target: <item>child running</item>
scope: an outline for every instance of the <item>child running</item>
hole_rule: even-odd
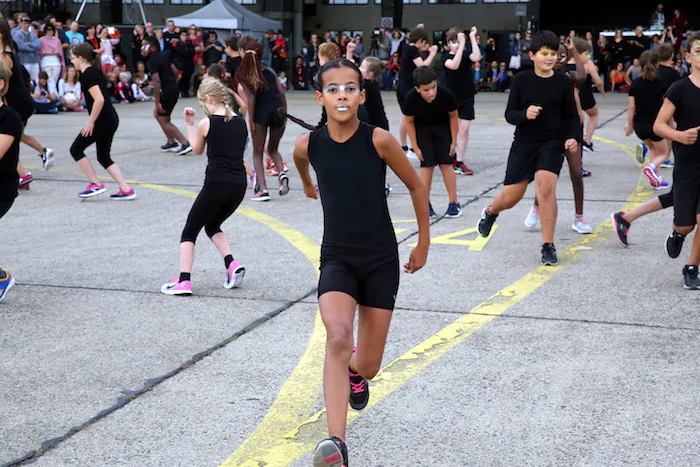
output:
[[[453,167],[455,147],[457,141],[458,125],[458,104],[456,98],[448,89],[437,84],[437,75],[433,68],[426,66],[420,66],[413,73],[414,89],[407,93],[403,107],[407,131],[415,153],[420,161],[420,177],[426,190],[430,195],[434,168],[439,166],[449,198],[449,204],[444,216],[448,218],[456,218],[461,216],[462,210],[457,198],[456,177]],[[430,203],[429,209],[431,218],[438,217]]]
[[[195,110],[188,107],[184,111],[189,140],[192,142],[194,154],[202,155],[206,144],[208,161],[204,185],[191,209],[181,237],[180,250],[180,275],[172,281],[161,286],[161,293],[168,295],[184,295],[188,296],[192,294],[191,277],[196,239],[202,227],[223,257],[226,270],[225,289],[231,289],[242,285],[245,268],[233,258],[228,239],[221,229],[221,225],[234,213],[243,200],[247,186],[243,157],[248,133],[245,120],[232,111],[227,87],[220,80],[213,78],[206,78],[201,84],[198,90],[197,98],[207,117],[201,120],[195,129]]]
[[[54,151],[48,147],[44,147],[33,137],[24,133],[28,121],[34,112],[34,103],[28,89],[29,77],[19,61],[15,44],[11,37],[10,29],[6,21],[0,21],[0,59],[10,70],[11,74],[7,88],[5,97],[8,106],[19,114],[22,122],[23,132],[21,141],[38,151],[43,163],[43,169],[48,170],[54,165],[53,157]],[[18,161],[17,168],[19,179],[19,189],[29,189],[29,185],[33,180],[32,174]]]
[[[5,105],[3,99],[8,90],[11,77],[11,72],[8,66],[0,61],[0,220],[10,210],[18,194],[18,186],[19,180],[17,170],[17,166],[19,159],[19,145],[22,133],[22,123],[19,114],[7,105]],[[14,285],[14,278],[7,270],[0,268],[0,302],[4,299],[7,293]]]
[[[345,443],[348,403],[356,410],[362,410],[369,402],[368,380],[375,376],[380,368],[399,283],[399,258],[396,240],[384,193],[384,184],[387,165],[398,175],[410,191],[419,226],[419,240],[403,270],[413,274],[425,265],[430,241],[427,193],[397,141],[386,131],[358,121],[358,107],[364,100],[363,81],[360,70],[351,62],[340,58],[322,66],[317,78],[317,101],[327,110],[328,124],[297,138],[294,157],[307,198],[317,199],[320,194],[324,215],[324,228],[318,296],[320,311],[327,333],[326,354],[324,368],[324,391],[329,437],[321,441],[314,452],[314,467],[348,466],[348,451]],[[359,312],[357,347],[354,351],[353,324],[358,304]],[[317,176],[318,188],[311,177],[308,164],[313,166]]]
[[[579,98],[581,111],[589,117],[584,138],[582,144],[582,149],[594,154],[594,149],[592,139],[599,120],[599,109],[593,93],[593,85],[595,85],[601,95],[605,97],[605,89],[604,84],[599,75],[597,67],[590,58],[592,51],[592,44],[586,40],[575,38],[575,43],[577,50],[581,55],[586,73],[585,80],[577,85],[575,91]]]
[[[101,194],[106,191],[104,184],[99,181],[92,164],[83,152],[92,144],[96,145],[97,160],[112,177],[119,186],[119,191],[109,197],[114,200],[132,200],[136,198],[134,191],[126,182],[118,166],[113,161],[110,154],[112,142],[119,124],[119,118],[110,101],[105,88],[105,79],[103,74],[99,55],[89,43],[82,43],[73,48],[71,56],[71,62],[81,73],[80,81],[81,87],[84,91],[89,117],[84,127],[71,146],[70,153],[90,182],[86,190],[77,194],[81,198],[90,198]]]
[[[666,242],[666,250],[671,258],[677,258],[680,254],[685,237],[691,233],[700,222],[700,143],[697,138],[700,128],[700,31],[695,31],[688,39],[688,49],[685,58],[693,70],[690,75],[672,85],[666,95],[653,127],[654,134],[674,141],[674,153],[676,158],[674,170],[674,227]],[[688,264],[683,268],[684,289],[700,290],[700,278],[698,272],[700,261],[700,236],[696,231]],[[668,124],[673,118],[678,128],[674,129]]]
[[[239,94],[244,97],[247,107],[249,126],[253,143],[253,159],[257,180],[258,189],[251,198],[254,201],[269,201],[270,197],[267,187],[263,163],[263,154],[269,129],[268,152],[277,167],[284,167],[282,157],[278,150],[279,144],[285,129],[285,120],[276,112],[280,108],[286,109],[286,97],[275,72],[262,64],[262,46],[257,42],[253,41],[246,44],[242,62],[235,75],[235,84]],[[278,172],[279,195],[284,197],[289,191],[289,179],[285,171]]]
[[[473,172],[464,162],[468,142],[470,126],[475,117],[474,104],[476,91],[474,84],[472,63],[480,63],[481,57],[480,49],[476,41],[477,27],[472,27],[469,35],[470,43],[466,45],[466,37],[463,30],[456,28],[449,29],[446,34],[446,39],[450,48],[450,52],[444,61],[445,85],[457,98],[459,122],[458,127],[458,143],[453,170],[457,175],[473,175]]]
[[[659,169],[662,163],[667,159],[669,151],[665,140],[653,132],[653,126],[664,99],[664,92],[658,77],[657,67],[658,63],[658,53],[654,50],[649,50],[642,53],[639,60],[642,68],[642,76],[632,82],[629,92],[628,122],[625,128],[625,136],[630,136],[633,130],[648,149],[650,156],[650,163],[644,167],[643,172],[649,180],[651,186],[655,189],[665,189],[670,185],[659,175]]]
[[[539,201],[543,243],[541,250],[543,265],[555,265],[558,261],[555,245],[553,241],[557,215],[556,184],[562,167],[564,150],[575,151],[578,145],[577,138],[580,134],[580,123],[574,99],[573,84],[564,74],[554,71],[559,43],[557,36],[549,30],[534,35],[529,54],[535,69],[518,73],[514,78],[505,114],[506,120],[516,126],[515,138],[509,154],[503,190],[497,195],[492,204],[485,208],[477,225],[478,234],[489,237],[494,223],[500,212],[512,208],[522,199],[530,182],[535,179],[537,197]]]
[[[157,37],[149,36],[142,47],[141,52],[143,57],[148,59],[148,69],[153,84],[155,105],[154,116],[161,127],[167,139],[166,144],[160,147],[163,152],[174,152],[180,155],[185,155],[192,151],[190,144],[179,129],[171,121],[171,115],[178,101],[180,90],[175,77],[179,76],[179,72],[165,53],[161,51]]]

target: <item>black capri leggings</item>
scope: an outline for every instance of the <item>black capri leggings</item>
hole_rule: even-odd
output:
[[[674,206],[673,190],[673,186],[672,184],[671,190],[667,193],[660,195],[658,198],[662,206],[662,209],[665,209]]]
[[[223,183],[215,182],[205,183],[191,209],[181,237],[181,242],[196,242],[196,238],[203,227],[210,238],[221,231],[221,224],[233,214],[243,200],[246,189],[245,177],[243,183]]]
[[[113,129],[104,131],[97,135],[94,131],[92,135],[87,137],[79,134],[70,148],[70,153],[76,162],[86,157],[84,151],[94,143],[96,146],[97,161],[106,169],[114,163],[110,155],[112,142],[118,126],[117,124]]]

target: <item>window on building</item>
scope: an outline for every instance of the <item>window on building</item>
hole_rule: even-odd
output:
[[[204,0],[170,0],[170,3],[178,5],[181,4],[187,5],[192,4],[204,4]]]
[[[256,4],[256,0],[236,0],[237,3],[245,5],[252,5]]]
[[[483,3],[487,4],[498,3],[529,3],[530,0],[483,0]]]
[[[421,4],[422,2],[422,0],[403,0],[403,4]],[[380,4],[383,2],[380,0],[375,0],[375,4]]]
[[[430,4],[472,4],[476,3],[476,0],[428,0],[429,5]]]
[[[349,5],[364,4],[368,4],[368,0],[324,0],[324,4],[333,5]]]
[[[164,0],[142,0],[143,5],[144,4],[165,4]],[[135,0],[122,0],[124,4],[128,4],[137,3]],[[80,0],[76,1],[77,0],[73,0],[75,4],[76,3],[80,3]],[[95,1],[94,3],[99,3],[99,1]],[[88,0],[88,2],[92,3],[92,1]],[[197,3],[202,3],[201,1],[199,2],[194,2]],[[182,2],[185,3],[187,2]],[[191,3],[193,2],[188,2]]]
[[[99,2],[99,0],[87,0],[86,4],[87,3],[94,4],[98,4]],[[82,0],[72,0],[72,3],[82,3]]]

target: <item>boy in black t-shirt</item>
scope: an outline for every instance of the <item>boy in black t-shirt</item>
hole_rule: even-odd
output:
[[[461,216],[462,210],[457,198],[456,185],[456,178],[453,168],[454,154],[458,128],[458,107],[456,98],[447,88],[437,85],[437,77],[433,68],[426,66],[421,66],[414,71],[413,76],[415,86],[406,96],[403,106],[406,123],[406,128],[415,152],[420,162],[420,178],[430,194],[434,167],[439,165],[449,197],[449,204],[444,217],[453,218]],[[437,216],[430,204],[430,217]]]
[[[672,259],[680,255],[685,237],[692,232],[700,221],[700,142],[697,137],[700,130],[700,31],[691,34],[688,40],[688,51],[685,57],[693,72],[686,78],[676,82],[669,88],[652,130],[659,136],[673,141],[676,160],[674,171],[674,227],[666,242],[666,251]],[[698,270],[700,263],[700,236],[696,231],[689,260],[683,271],[685,289],[700,289],[700,281]],[[673,117],[678,127],[674,130],[669,124]]]
[[[180,74],[165,53],[161,52],[157,38],[150,36],[145,39],[141,52],[143,57],[148,59],[147,67],[151,76],[154,90],[155,106],[155,117],[167,138],[166,144],[160,147],[163,152],[175,152],[179,155],[185,155],[192,151],[190,144],[182,133],[170,120],[171,114],[177,103],[180,91],[176,78]],[[175,141],[181,142],[179,148]]]
[[[505,114],[506,120],[516,126],[515,139],[510,151],[503,190],[497,195],[492,204],[485,208],[477,225],[478,234],[489,237],[495,221],[500,212],[512,208],[522,199],[530,182],[534,179],[536,183],[536,194],[539,202],[542,231],[542,264],[552,265],[558,262],[553,240],[557,214],[556,185],[563,162],[564,149],[574,151],[578,147],[577,138],[580,134],[580,122],[574,98],[573,84],[567,76],[553,70],[557,60],[558,42],[557,36],[548,30],[534,36],[529,54],[534,64],[534,70],[523,71],[515,76]]]
[[[18,194],[19,175],[17,171],[17,167],[19,160],[19,145],[22,134],[22,122],[18,113],[4,103],[3,98],[7,91],[11,75],[11,71],[4,63],[0,61],[0,146],[8,148],[0,156],[0,219],[8,212]],[[4,299],[7,292],[14,284],[14,278],[7,270],[0,268],[0,302]]]
[[[444,62],[445,85],[456,96],[458,103],[459,129],[458,134],[459,143],[454,164],[454,173],[462,175],[473,175],[473,171],[464,163],[469,134],[470,126],[475,117],[474,106],[474,97],[476,93],[472,68],[472,63],[478,63],[481,59],[481,54],[476,39],[477,27],[472,27],[469,36],[470,44],[466,44],[466,36],[460,28],[452,28],[446,32],[446,39],[451,51]]]
[[[407,93],[414,88],[413,73],[417,67],[426,66],[430,66],[436,55],[438,48],[436,45],[428,46],[428,34],[424,28],[418,27],[410,31],[407,39],[408,43],[403,47],[400,64],[401,66],[399,73],[396,89],[398,102],[403,114],[405,115],[403,107]],[[406,143],[406,120],[403,116],[400,123],[400,142],[405,152],[408,153],[409,149]],[[425,60],[420,57],[420,53],[428,50],[429,54]]]

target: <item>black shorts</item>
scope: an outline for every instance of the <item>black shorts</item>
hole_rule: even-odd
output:
[[[585,87],[580,90],[579,95],[582,110],[586,111],[587,110],[594,108],[597,104],[593,93],[592,88]]]
[[[277,113],[278,106],[273,107],[258,109],[255,110],[254,119],[254,123],[265,127],[272,128],[279,128],[283,126],[285,122],[285,119]]]
[[[673,180],[674,224],[679,227],[690,227],[696,224],[698,214],[700,214],[700,164],[695,161],[688,163],[686,158],[677,156],[674,169]]]
[[[423,160],[420,164],[421,167],[433,167],[437,165],[451,165],[454,161],[454,156],[449,154],[451,142],[451,133],[450,128],[446,125],[438,125],[432,126],[416,125],[416,134],[418,147],[422,153]]]
[[[507,164],[506,174],[504,184],[511,185],[526,181],[531,182],[534,178],[537,171],[544,170],[559,175],[563,164],[564,156],[564,140],[553,140],[542,143],[522,143],[514,142],[511,148]]]
[[[402,114],[404,114],[404,105],[406,94],[410,91],[408,90],[404,90],[398,87],[397,86],[396,92],[397,98]]]
[[[359,305],[368,307],[393,310],[399,285],[399,260],[395,258],[377,266],[372,263],[365,265],[352,264],[347,261],[335,259],[324,262],[321,267],[318,288],[318,297],[321,297],[324,293],[333,291],[346,293],[354,298]]]
[[[643,140],[650,140],[654,142],[658,142],[664,139],[656,135],[653,131],[653,123],[634,122],[633,126],[635,132],[639,139]]]
[[[475,114],[474,105],[475,103],[473,97],[472,99],[459,101],[458,106],[458,115],[459,119],[468,120],[475,120]]]
[[[170,117],[178,101],[180,89],[174,88],[172,89],[164,89],[161,95],[160,102],[163,108],[163,112],[158,115]]]

